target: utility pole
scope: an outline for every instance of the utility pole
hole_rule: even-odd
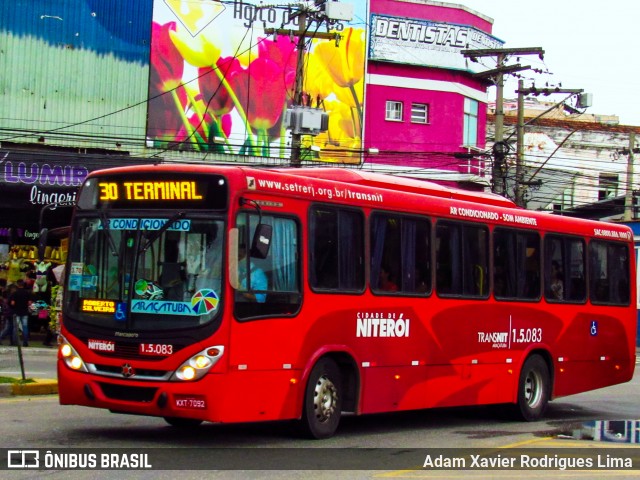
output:
[[[635,217],[634,211],[633,198],[633,186],[634,166],[633,164],[634,160],[635,138],[635,131],[629,131],[629,152],[627,166],[626,192],[625,197],[624,211],[623,220],[629,222]]]
[[[521,78],[518,82],[517,113],[516,158],[515,193],[515,203],[519,206],[526,207],[524,196],[524,187],[523,183],[524,179],[524,96],[523,92],[524,82]]]
[[[494,160],[492,164],[492,172],[493,192],[502,195],[504,194],[504,176],[506,169],[505,160],[505,156],[508,150],[504,142],[504,108],[503,104],[504,94],[504,75],[503,64],[506,58],[505,54],[499,54],[497,58],[497,65],[502,71],[498,72],[496,78],[496,107],[494,137]]]
[[[524,127],[538,118],[547,113],[566,101],[567,99],[562,100],[536,117],[524,123],[524,96],[531,94],[538,95],[540,94],[549,95],[553,93],[560,93],[572,95],[582,94],[584,89],[562,89],[558,87],[552,88],[541,88],[531,87],[527,89],[523,88],[523,81],[519,79],[517,94],[518,94],[517,115],[516,175],[514,191],[515,195],[515,203],[521,207],[526,208],[525,194],[528,186],[540,186],[540,180],[534,181],[534,178],[546,163],[555,153],[555,151],[540,165],[527,182],[524,178],[525,171],[524,158]],[[575,131],[572,131],[555,150],[557,151],[560,147]]]
[[[302,94],[304,83],[304,62],[306,47],[307,15],[305,10],[300,10],[298,17],[299,22],[297,35],[298,39],[296,74],[294,92],[294,105],[302,105]],[[291,156],[291,166],[299,167],[301,163],[301,141],[302,135],[292,131]]]
[[[506,171],[505,158],[508,148],[504,141],[504,112],[503,108],[504,92],[504,75],[528,69],[532,66],[524,66],[517,64],[509,66],[505,65],[507,58],[512,55],[537,55],[542,59],[545,51],[540,47],[527,47],[523,48],[479,49],[472,49],[462,50],[461,54],[475,62],[480,57],[496,57],[496,68],[494,69],[475,74],[474,77],[483,78],[492,78],[496,88],[496,103],[494,149],[494,160],[492,166],[492,192],[505,196],[505,175]]]
[[[323,121],[320,116],[313,115],[313,112],[305,111],[295,112],[296,107],[308,107],[303,100],[304,80],[304,69],[306,46],[307,39],[317,38],[336,41],[336,47],[342,37],[339,33],[321,32],[309,32],[309,27],[314,21],[319,25],[326,20],[330,26],[337,21],[350,21],[353,10],[353,5],[336,2],[331,2],[328,9],[325,0],[319,0],[314,3],[321,10],[308,8],[304,4],[300,4],[298,12],[290,17],[291,20],[297,17],[298,21],[298,30],[266,28],[265,33],[269,35],[286,35],[292,38],[294,36],[298,38],[297,53],[296,75],[294,88],[293,109],[293,115],[289,117],[293,124],[290,163],[292,167],[301,167],[301,142],[303,134],[317,134],[322,127],[321,124],[328,122],[328,117]],[[310,123],[318,128],[312,128],[307,131],[300,128],[300,123]]]

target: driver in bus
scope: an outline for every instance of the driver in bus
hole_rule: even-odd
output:
[[[240,289],[240,294],[243,299],[253,302],[262,303],[266,302],[266,293],[254,293],[246,291],[247,289],[247,273],[246,269],[247,265],[246,259],[247,249],[245,244],[240,244],[238,251],[238,274]],[[250,289],[253,291],[262,291],[267,290],[268,284],[267,276],[262,269],[255,265],[252,259],[250,259],[250,270],[249,274],[251,278],[250,283]]]

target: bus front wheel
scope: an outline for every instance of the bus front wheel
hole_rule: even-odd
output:
[[[550,396],[550,375],[548,366],[544,359],[539,355],[534,354],[527,359],[524,364],[520,373],[517,403],[515,406],[515,413],[518,418],[526,421],[534,421],[540,419],[547,407]]]
[[[326,358],[320,360],[311,371],[306,388],[305,393],[302,420],[302,425],[304,433],[311,438],[320,439],[331,437],[337,429],[340,420],[342,403],[341,380],[340,370],[333,360]]]

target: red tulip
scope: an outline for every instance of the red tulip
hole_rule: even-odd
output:
[[[151,61],[150,76],[150,85],[158,92],[167,92],[176,88],[182,83],[182,79],[184,66],[184,61],[180,53],[170,38],[169,31],[175,31],[176,27],[175,22],[170,22],[163,25],[153,22],[152,27]]]
[[[286,98],[286,92],[284,86],[286,79],[283,71],[277,63],[266,58],[259,57],[252,62],[246,70],[242,70],[234,73],[229,80],[246,114],[248,122],[252,127],[258,130],[267,130],[277,123],[280,118]]]
[[[198,80],[203,100],[207,106],[207,110],[212,113],[217,117],[230,112],[233,108],[233,101],[227,90],[222,84],[214,69],[210,67],[201,67],[199,70],[199,78]],[[220,58],[217,63],[217,67],[221,75],[228,79],[236,72],[241,70],[240,62],[236,58],[229,57],[225,58]]]

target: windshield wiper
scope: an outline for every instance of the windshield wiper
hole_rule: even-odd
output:
[[[103,231],[105,231],[112,255],[118,257],[118,253],[112,236],[111,235],[110,230],[108,224],[109,223],[105,213],[102,209],[99,212]]]
[[[178,220],[184,217],[186,212],[180,211],[168,220],[162,227],[157,230],[152,230],[148,237],[146,237],[146,241],[143,247],[141,247],[138,253],[142,253],[146,251],[153,243],[157,239],[166,231]]]

